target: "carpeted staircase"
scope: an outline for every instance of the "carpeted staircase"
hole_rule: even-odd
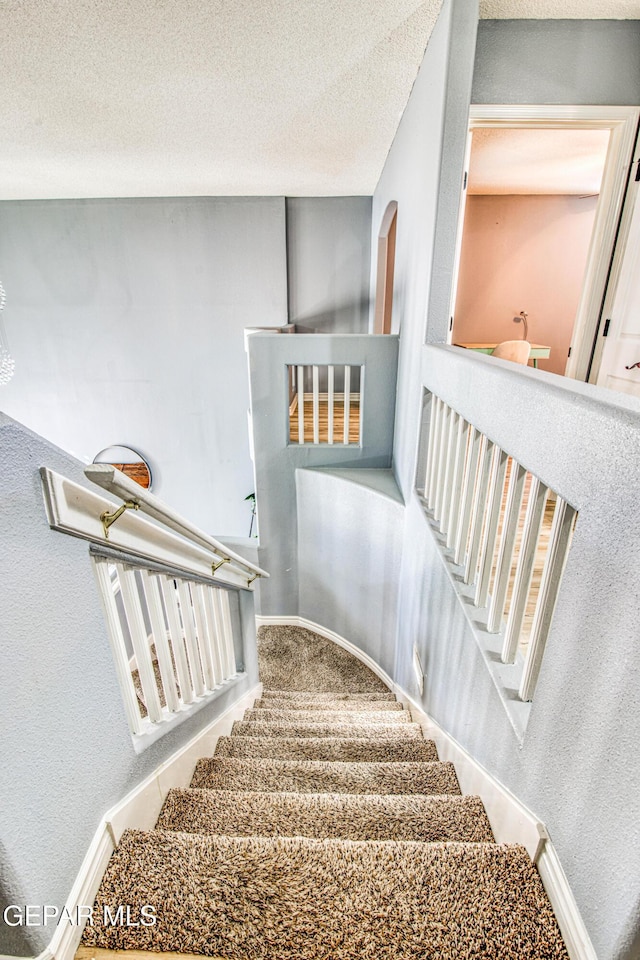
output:
[[[385,958],[428,958],[432,960],[568,958],[553,913],[534,865],[522,846],[496,844],[480,798],[461,795],[453,764],[439,762],[434,743],[427,741],[407,710],[383,689],[346,693],[341,685],[335,693],[268,689],[228,737],[219,738],[214,757],[198,761],[190,788],[170,790],[154,831],[126,831],[111,860],[98,895],[95,914],[98,919],[105,905],[155,906],[157,925],[124,928],[95,925],[85,930],[83,945],[110,949],[172,951],[246,960],[381,960]]]

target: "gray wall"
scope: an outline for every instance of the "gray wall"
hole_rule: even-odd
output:
[[[371,197],[327,197],[323,198],[287,198],[286,205],[289,321],[296,324],[298,332],[338,333],[366,333],[368,328],[371,215]]]
[[[17,369],[13,380],[2,392],[3,410],[87,463],[107,444],[124,443],[140,449],[153,466],[154,492],[203,529],[213,534],[247,535],[251,509],[244,499],[253,489],[246,416],[248,395],[243,329],[246,325],[276,325],[286,322],[285,208],[283,198],[223,199],[219,198],[7,202],[0,204],[0,260],[7,299],[5,322]]]
[[[296,474],[296,496],[298,531],[299,614],[336,632],[368,654],[392,677],[395,669],[395,644],[404,506],[391,470],[359,469],[297,469]]]
[[[398,681],[412,690],[411,643],[418,641],[427,677],[422,704],[459,742],[546,823],[600,960],[632,960],[640,885],[640,764],[635,746],[640,737],[638,614],[640,607],[638,477],[640,473],[640,400],[450,347],[430,347],[423,356],[423,383],[578,509],[578,519],[524,739],[521,744],[512,727],[486,661],[499,658],[500,638],[486,634],[480,615],[460,603],[440,553],[415,497],[407,513],[413,536],[406,538],[398,642]]]
[[[393,467],[406,503],[398,606],[397,679],[416,695],[411,669],[411,649],[417,640],[427,673],[424,707],[492,772],[546,821],[601,960],[632,960],[632,935],[638,916],[638,764],[630,759],[638,729],[636,628],[638,534],[637,485],[638,419],[632,404],[599,408],[590,389],[543,374],[524,374],[540,390],[524,397],[518,384],[523,373],[509,370],[500,386],[483,392],[483,376],[500,362],[471,357],[463,370],[448,362],[446,348],[430,356],[427,383],[470,403],[493,440],[500,429],[508,451],[522,454],[526,467],[555,465],[548,482],[582,510],[570,565],[523,747],[516,737],[473,631],[457,598],[413,488],[422,408],[421,350],[446,339],[448,299],[471,85],[473,14],[460,0],[446,1],[373,200],[372,234],[389,200],[399,201],[394,311],[401,335]],[[472,94],[475,102],[640,102],[638,86],[637,23],[481,23]],[[521,447],[532,418],[538,426],[530,446]],[[623,516],[630,524],[629,541],[624,543]]]
[[[0,413],[0,644],[4,666],[0,676],[0,727],[4,734],[0,788],[2,827],[0,842],[0,911],[7,903],[63,905],[102,815],[126,793],[257,682],[254,621],[243,603],[247,678],[139,755],[134,754],[86,542],[50,530],[46,521],[39,469],[44,464],[79,482],[85,482],[79,462]],[[0,954],[37,955],[51,939],[52,928],[10,928],[0,923]]]
[[[348,335],[341,337],[318,334],[311,336],[280,336],[268,333],[255,333],[250,336],[248,343],[260,545],[259,550],[260,565],[270,573],[271,578],[260,583],[260,612],[264,615],[296,615],[298,611],[298,575],[295,470],[299,467],[389,467],[391,460],[398,343],[395,336]],[[288,364],[365,364],[364,389],[361,403],[363,412],[362,445],[290,444],[288,440]]]
[[[275,326],[287,323],[287,298],[295,319],[308,329],[366,333],[370,231],[370,198],[295,198],[270,197],[30,201],[0,203],[0,263],[8,300],[4,318],[17,369],[13,381],[2,390],[3,410],[86,463],[104,446],[122,442],[139,449],[153,467],[154,492],[203,529],[216,535],[247,536],[250,524],[250,506],[244,499],[254,488],[247,427],[248,383],[243,331],[246,326]]]
[[[640,20],[484,20],[479,23],[472,93],[472,103],[527,103],[629,105],[640,105]]]
[[[476,4],[445,1],[373,198],[372,233],[376,237],[384,210],[392,199],[398,202],[396,254],[393,307],[393,327],[401,332],[394,444],[394,470],[405,501],[411,495],[421,406],[419,385],[420,355],[418,349],[428,335],[433,340],[446,341],[450,282],[463,168],[477,11]],[[375,289],[375,260],[372,264],[372,289]],[[427,331],[427,306],[429,305],[429,327]]]

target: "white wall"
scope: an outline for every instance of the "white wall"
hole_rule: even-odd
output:
[[[152,466],[155,493],[203,529],[213,534],[248,535],[251,507],[243,500],[254,488],[247,429],[248,383],[242,328],[287,323],[285,199],[275,197],[3,202],[0,206],[0,265],[8,302],[3,316],[16,368],[14,379],[0,393],[0,408],[86,463],[106,445],[121,443],[138,448]]]

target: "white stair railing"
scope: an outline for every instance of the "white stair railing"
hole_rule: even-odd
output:
[[[111,557],[91,554],[128,721],[133,734],[143,735],[155,725],[171,719],[238,676],[232,624],[232,605],[237,604],[237,597],[228,589],[116,560]]]
[[[472,602],[477,608],[488,608],[487,630],[491,633],[503,632],[502,661],[509,664],[523,658],[518,696],[527,702],[533,697],[561,580],[578,512],[436,395],[432,394],[424,488],[426,505],[452,553],[453,563],[461,566],[463,583],[473,589]]]
[[[195,711],[220,688],[243,675],[243,665],[236,662],[235,646],[242,647],[242,621],[239,591],[253,592],[255,580],[269,574],[199,529],[110,465],[93,465],[85,470],[86,477],[122,500],[121,506],[95,492],[44,467],[41,471],[48,520],[51,528],[92,542],[91,556],[127,717],[134,740],[143,735],[147,744],[176,722]]]

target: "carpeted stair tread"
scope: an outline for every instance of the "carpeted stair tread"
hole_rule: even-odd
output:
[[[337,838],[356,840],[409,840],[425,842],[455,841],[470,842],[493,842],[492,831],[480,798],[468,796],[379,795],[271,793],[172,789],[166,798],[156,828],[193,833],[239,836],[302,836],[320,839]]]
[[[272,709],[245,709],[243,720],[249,721],[294,723],[299,722],[335,722],[338,717],[341,723],[365,723],[402,724],[411,723],[411,714],[407,711],[373,711],[342,713],[330,710],[273,710]]]
[[[345,713],[374,711],[379,712],[401,712],[405,709],[402,704],[397,701],[380,700],[360,701],[332,700],[291,699],[261,698],[254,703],[253,709],[306,711],[310,710],[327,711],[340,711]]]
[[[438,761],[438,756],[435,744],[432,740],[405,739],[392,739],[312,737],[289,738],[283,737],[233,737],[219,737],[216,745],[215,756],[247,758],[298,759],[337,761]]]
[[[196,788],[268,792],[382,794],[433,794],[460,795],[460,790],[453,764],[437,762],[360,762],[247,759],[214,757],[198,760],[190,786]]]
[[[87,925],[82,943],[97,948],[188,952],[235,960],[383,960],[436,958],[446,960],[567,960],[568,956],[536,869],[522,847],[491,844],[430,844],[390,841],[315,840],[306,838],[236,838],[155,831],[126,831],[111,859],[97,897],[93,926]],[[101,920],[106,904],[114,914],[120,904],[155,904],[158,918],[155,926],[104,926]]]
[[[347,693],[338,691],[328,692],[285,690],[269,690],[263,689],[262,699],[305,700],[322,702],[327,700],[353,701],[397,701],[395,694],[381,690],[367,693]]]
[[[362,738],[393,738],[423,739],[423,734],[420,725],[415,723],[385,725],[373,723],[368,724],[363,722],[353,723],[333,722],[277,723],[256,721],[235,721],[232,730],[232,736],[281,737],[313,737]]]

